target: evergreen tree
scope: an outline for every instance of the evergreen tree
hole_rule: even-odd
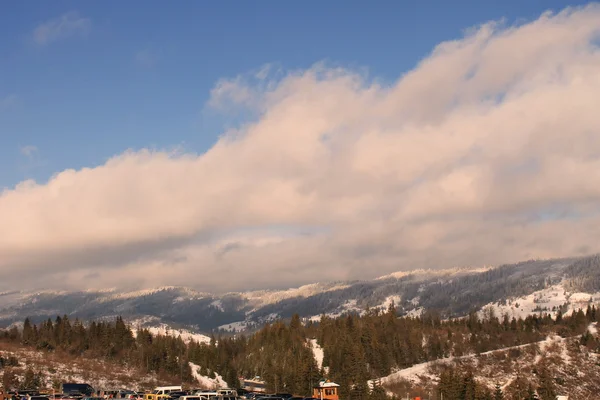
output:
[[[35,340],[33,332],[33,328],[31,322],[29,318],[26,318],[24,322],[22,334],[22,343],[25,345],[29,346],[35,344],[34,340]]]
[[[537,390],[538,393],[541,400],[555,400],[557,395],[554,386],[554,384],[550,375],[546,368],[543,368],[540,372],[539,377],[540,375],[540,385]]]
[[[371,391],[369,399],[372,400],[387,400],[387,397],[386,392],[382,385],[380,379],[378,379],[374,381],[373,387]]]
[[[500,386],[501,385],[497,383],[495,386],[494,396],[494,400],[503,400],[503,395],[502,390]]]

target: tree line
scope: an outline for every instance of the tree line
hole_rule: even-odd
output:
[[[377,384],[369,386],[368,381],[388,375],[394,370],[442,358],[483,352],[540,341],[552,332],[567,337],[581,334],[581,344],[599,350],[598,340],[587,332],[587,326],[600,318],[600,312],[592,305],[569,316],[531,315],[524,319],[511,318],[507,315],[497,316],[490,309],[481,314],[472,312],[463,318],[444,320],[434,310],[417,317],[400,317],[393,303],[386,311],[368,310],[362,315],[351,314],[335,318],[323,316],[319,322],[303,321],[295,314],[290,320],[271,323],[251,335],[213,336],[209,343],[185,342],[180,338],[168,335],[155,335],[143,328],[134,331],[120,316],[113,321],[95,321],[87,324],[64,316],[35,325],[27,318],[21,330],[13,328],[1,334],[2,340],[14,342],[43,351],[64,351],[76,356],[101,358],[114,363],[137,367],[141,372],[156,373],[165,382],[195,384],[190,362],[199,366],[199,374],[212,377],[220,374],[230,386],[239,387],[239,376],[250,377],[259,376],[265,381],[269,392],[285,392],[306,396],[312,395],[312,387],[324,376],[340,384],[341,398],[354,400],[385,399],[385,391]],[[500,395],[476,383],[472,377],[463,375],[456,371],[446,371],[440,378],[438,391],[445,394],[444,398],[465,400],[490,399]],[[309,342],[315,338],[324,351],[323,366],[319,369]],[[0,360],[2,366],[10,360]],[[36,376],[29,378],[35,383]]]

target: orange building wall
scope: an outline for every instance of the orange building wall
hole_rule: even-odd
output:
[[[325,400],[339,400],[338,389],[337,387],[333,387],[329,388],[314,388],[313,395],[313,397],[320,399],[322,398]]]

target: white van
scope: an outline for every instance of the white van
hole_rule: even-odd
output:
[[[180,391],[182,390],[182,386],[164,386],[162,387],[156,387],[152,392],[152,394],[159,395],[167,395],[171,393],[171,392]]]
[[[195,397],[192,399],[188,399],[180,398],[183,400],[210,400],[215,398],[219,396],[217,392],[216,391],[204,390],[200,390],[202,391],[197,391],[192,395],[194,396],[184,396],[187,397]]]

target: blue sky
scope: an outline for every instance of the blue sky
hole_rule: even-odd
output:
[[[527,259],[582,255],[597,252],[600,229],[600,119],[596,108],[600,100],[600,4],[585,5],[555,1],[335,1],[173,2],[134,1],[5,3],[0,11],[0,282],[29,286],[88,287],[187,285],[211,291],[294,286],[316,281],[371,278],[406,269],[495,265]]]
[[[371,3],[357,1],[297,2],[262,1],[250,2],[221,1],[217,2],[183,1],[169,4],[155,1],[114,1],[92,2],[67,1],[3,3],[0,15],[0,171],[0,187],[9,188],[28,178],[43,182],[56,173],[69,168],[93,167],[128,149],[152,148],[163,149],[182,146],[188,151],[201,153],[210,147],[226,127],[238,122],[205,108],[211,90],[219,79],[233,77],[272,62],[285,70],[306,69],[320,60],[352,68],[367,68],[371,77],[393,81],[427,55],[437,43],[462,36],[464,29],[491,20],[505,18],[509,23],[537,18],[546,9],[558,10],[578,2],[528,0],[524,1],[382,1]],[[36,40],[35,31],[44,24],[50,24],[65,15],[75,24],[54,36]]]

